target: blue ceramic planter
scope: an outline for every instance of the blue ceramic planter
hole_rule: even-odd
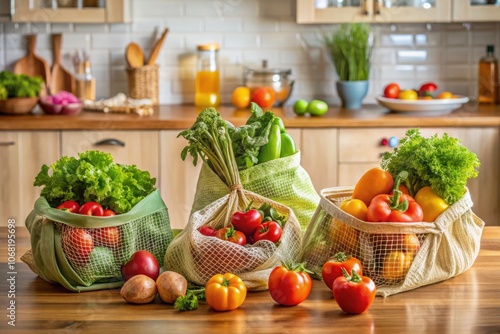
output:
[[[360,109],[362,102],[366,95],[368,91],[368,81],[338,81],[336,84],[338,94],[342,101],[342,107],[348,109]]]

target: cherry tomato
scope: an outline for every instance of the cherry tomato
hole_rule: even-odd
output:
[[[270,241],[274,243],[280,240],[282,233],[282,228],[277,222],[273,221],[268,221],[263,223],[254,231],[253,238],[253,242],[256,242],[260,240],[266,240]]]
[[[422,84],[420,88],[419,89],[419,93],[420,93],[424,96],[429,93],[434,91],[437,89],[437,85],[435,83],[431,82],[427,82],[427,83]]]
[[[259,227],[263,219],[262,215],[259,210],[255,209],[251,209],[241,212],[239,211],[234,213],[231,218],[231,222],[235,229],[244,233],[246,236],[253,235],[254,231]]]
[[[270,87],[260,87],[255,90],[251,95],[251,102],[258,104],[262,109],[271,107],[274,104],[276,97],[275,91]]]
[[[335,279],[332,289],[333,295],[337,303],[342,310],[347,313],[358,314],[362,313],[368,309],[372,304],[376,294],[376,285],[369,277],[358,275],[354,269],[350,276],[345,269],[342,269],[343,275]]]
[[[246,244],[246,237],[244,233],[240,231],[235,230],[233,226],[223,228],[219,229],[215,235],[218,238],[222,240],[228,241],[242,246]]]
[[[61,237],[63,250],[67,258],[71,261],[73,265],[78,266],[85,266],[89,259],[90,254],[94,247],[94,242],[92,237],[87,230],[79,228],[68,227],[63,230]]]
[[[418,99],[418,95],[416,91],[414,90],[404,90],[400,92],[398,96],[398,99],[405,100],[416,100]]]
[[[344,268],[350,275],[354,269],[359,275],[363,275],[361,262],[357,258],[353,257],[347,257],[344,252],[340,252],[335,255],[323,265],[322,270],[322,277],[324,282],[331,291],[333,287],[333,283],[337,277],[342,277],[343,275],[342,268]]]
[[[387,85],[386,85],[384,89],[384,97],[389,98],[398,98],[400,92],[400,88],[398,84],[396,83],[391,83]]]
[[[247,108],[250,104],[250,89],[247,87],[241,86],[236,88],[235,88],[232,93],[231,101],[233,105],[237,108],[242,109]]]
[[[112,216],[116,216],[115,212],[113,210],[109,209],[105,209],[103,212],[103,216],[108,216],[106,217]]]
[[[274,268],[269,277],[268,284],[270,294],[274,301],[275,301],[279,304],[287,306],[295,306],[307,299],[312,289],[312,280],[303,264],[299,264],[292,267],[286,265],[282,265]]]

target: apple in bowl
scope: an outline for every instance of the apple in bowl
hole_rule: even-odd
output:
[[[52,95],[47,95],[39,99],[39,104],[43,111],[48,114],[69,115],[75,115],[81,112],[83,108],[83,102],[79,100],[76,96],[69,92],[65,91],[61,91],[57,93]]]

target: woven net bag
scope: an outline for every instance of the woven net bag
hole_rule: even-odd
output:
[[[192,214],[186,227],[170,244],[164,257],[164,269],[181,273],[191,282],[204,286],[214,274],[230,272],[237,275],[242,279],[249,290],[267,290],[267,282],[271,271],[282,262],[297,262],[299,258],[302,232],[293,210],[281,204],[251,192],[234,188],[230,193]],[[281,215],[287,217],[280,240],[277,244],[264,240],[242,246],[210,236],[204,236],[198,230],[201,226],[206,225],[217,229],[230,225],[230,217],[236,210],[238,206],[239,196],[238,192],[242,192],[248,200],[253,201],[253,206],[258,207],[264,203],[269,203]]]
[[[137,250],[146,250],[152,253],[160,263],[173,236],[169,221],[168,211],[157,189],[134,206],[129,212],[112,217],[98,217],[75,214],[52,208],[44,197],[40,197],[35,203],[34,209],[27,218],[25,223],[30,233],[31,250],[24,255],[22,259],[37,274],[45,280],[51,283],[58,283],[70,290],[78,292],[114,288],[120,287],[123,283],[120,268]]]
[[[377,286],[377,295],[387,296],[445,280],[460,274],[472,266],[479,252],[481,235],[485,223],[471,211],[473,205],[468,189],[461,199],[452,205],[433,222],[409,223],[382,223],[364,222],[348,214],[339,208],[343,200],[351,198],[353,188],[338,187],[321,190],[321,201],[304,236],[301,257],[307,268],[319,274],[323,265],[330,257],[338,252],[344,252],[357,258],[361,261],[364,276],[369,276]]]

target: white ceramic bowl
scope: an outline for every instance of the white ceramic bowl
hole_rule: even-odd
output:
[[[446,99],[418,100],[404,100],[381,97],[377,97],[377,102],[395,112],[408,113],[444,114],[449,113],[461,107],[465,103],[469,102],[469,98],[464,96],[457,96],[456,98]]]

